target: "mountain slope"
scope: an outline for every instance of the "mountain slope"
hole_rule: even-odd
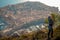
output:
[[[3,27],[4,29],[3,31],[4,31],[4,33],[11,33],[12,34],[13,30],[15,32],[15,29],[17,31],[17,30],[20,30],[20,29],[24,24],[29,23],[32,21],[38,20],[42,18],[47,18],[49,16],[49,14],[51,14],[51,12],[58,12],[58,8],[57,7],[51,7],[39,2],[24,2],[24,3],[16,4],[16,5],[8,5],[9,6],[3,7],[3,8],[0,8],[0,17],[2,17],[0,19],[3,18],[2,20],[4,20],[4,22],[0,23],[0,25],[2,25],[1,27]],[[6,26],[2,25],[2,23],[6,24],[7,23],[7,25]],[[9,30],[7,31],[8,28]],[[6,22],[6,23],[3,23]],[[12,32],[9,31],[12,31]],[[0,20],[1,21],[1,20]],[[29,27],[29,26],[28,27]],[[6,31],[5,30],[6,30]]]

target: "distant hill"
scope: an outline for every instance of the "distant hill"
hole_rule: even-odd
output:
[[[10,30],[16,30],[17,32],[18,28],[22,27],[23,24],[29,23],[36,20],[39,20],[39,19],[48,17],[49,14],[51,14],[51,12],[58,12],[58,8],[57,7],[50,7],[51,6],[45,5],[46,4],[40,3],[40,2],[24,2],[24,3],[15,4],[15,5],[10,5],[0,8],[0,17],[3,18],[0,20],[0,25],[2,25],[3,28],[4,28],[4,30],[10,29],[10,30],[8,30],[9,33],[10,33]],[[7,24],[4,27],[3,24]],[[1,22],[3,20],[4,22]],[[5,31],[4,31],[5,32]],[[7,31],[6,31],[7,32]],[[14,32],[15,32],[15,31]]]
[[[9,5],[5,7],[2,8],[3,10],[5,8],[7,10],[12,10],[10,11],[17,10],[23,11],[28,10],[32,10],[30,9],[35,10],[43,10],[47,11],[58,12],[58,7],[51,7],[42,3],[38,2],[32,2],[28,1],[26,2],[13,5]],[[0,9],[1,9],[1,8],[0,8]]]

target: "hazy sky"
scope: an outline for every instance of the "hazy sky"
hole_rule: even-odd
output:
[[[60,0],[28,0],[31,1],[39,1],[48,5],[51,6],[59,7],[59,11],[60,9]]]
[[[47,5],[52,6],[59,7],[59,11],[60,9],[60,0],[0,0],[0,7],[10,4],[14,4],[27,1],[38,1],[46,4]]]

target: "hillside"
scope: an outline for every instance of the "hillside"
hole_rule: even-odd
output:
[[[58,12],[58,8],[57,7],[51,7],[39,2],[24,2],[24,3],[15,4],[15,5],[8,5],[9,6],[3,7],[3,8],[0,8],[0,18],[1,20],[0,20],[0,26],[1,26],[1,29],[0,30],[2,30],[4,34],[5,33],[5,34],[9,34],[9,33],[11,34],[14,33],[15,31],[20,30],[23,25],[27,23],[29,23],[33,21],[41,19],[41,18],[47,18],[49,14],[50,16],[51,12]],[[29,26],[28,26],[29,27]],[[3,29],[3,30],[2,29]]]

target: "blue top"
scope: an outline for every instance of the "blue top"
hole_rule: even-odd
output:
[[[50,16],[48,17],[48,21],[49,25],[48,28],[51,29],[54,23]]]

